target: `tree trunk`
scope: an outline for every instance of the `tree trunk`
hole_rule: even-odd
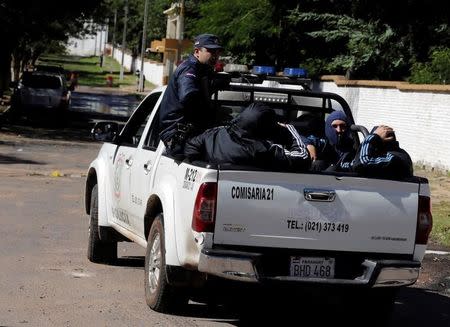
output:
[[[0,50],[0,97],[2,97],[4,91],[5,91],[9,88],[9,84],[11,80],[11,51],[6,47],[4,47],[4,48]]]

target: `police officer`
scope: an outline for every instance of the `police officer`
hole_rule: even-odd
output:
[[[214,67],[223,48],[219,44],[219,40],[215,35],[209,34],[202,34],[195,37],[194,52],[184,61],[178,66],[170,80],[161,103],[160,116],[160,137],[166,146],[166,153],[177,159],[183,159],[184,147],[186,139],[202,132],[207,128],[210,127],[213,114],[210,109],[209,104],[211,94],[210,87]]]

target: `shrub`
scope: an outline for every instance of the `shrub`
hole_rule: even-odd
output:
[[[436,48],[431,51],[430,57],[431,61],[424,63],[414,63],[411,69],[411,75],[408,82],[419,84],[450,84],[450,48]]]

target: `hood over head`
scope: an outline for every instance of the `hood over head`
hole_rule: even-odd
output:
[[[240,113],[237,117],[232,120],[231,125],[229,129],[230,133],[239,138],[260,139],[265,139],[270,138],[275,131],[278,130],[278,126],[275,112],[267,106],[261,103],[252,103]]]
[[[334,111],[326,118],[325,127],[325,134],[327,138],[331,145],[335,146],[339,146],[345,139],[349,139],[350,137],[350,125],[347,117],[344,112],[340,111]],[[335,130],[331,125],[334,120],[341,120],[345,122],[347,126],[346,130],[345,131],[342,135],[343,136],[339,137]]]

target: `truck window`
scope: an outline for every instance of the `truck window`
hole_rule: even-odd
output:
[[[155,115],[151,125],[147,134],[146,139],[144,144],[144,148],[150,150],[155,151],[158,146],[160,140],[159,131],[160,133],[159,124],[159,107],[158,110]]]
[[[129,146],[133,147],[137,147],[139,143],[148,120],[161,93],[158,92],[150,95],[138,106],[126,125],[120,135],[120,143]]]

